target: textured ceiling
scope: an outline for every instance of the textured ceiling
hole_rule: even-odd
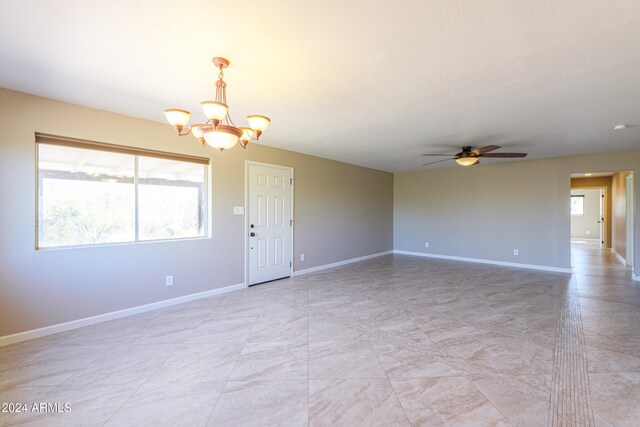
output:
[[[457,152],[456,146],[498,144],[508,151],[528,151],[533,158],[640,148],[640,2],[636,0],[503,0],[380,1],[376,0],[171,1],[3,0],[0,18],[0,86],[83,105],[163,122],[162,110],[168,107],[189,108],[198,121],[203,118],[198,102],[212,98],[215,72],[209,58],[223,55],[233,62],[226,75],[231,113],[238,125],[248,113],[266,114],[273,122],[263,137],[264,144],[390,171],[419,170],[423,152]],[[630,123],[630,129],[613,132],[613,124]]]

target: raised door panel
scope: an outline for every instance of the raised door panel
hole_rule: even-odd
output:
[[[256,242],[255,248],[256,252],[256,261],[257,263],[256,268],[259,270],[263,270],[269,267],[269,238],[258,238]]]
[[[269,196],[265,195],[259,195],[257,198],[257,203],[256,205],[257,213],[256,228],[265,228],[269,226]]]
[[[285,244],[285,239],[282,235],[273,239],[274,253],[274,266],[283,266],[285,258],[284,248]]]
[[[285,202],[284,197],[278,196],[273,197],[274,213],[274,217],[273,226],[280,228],[284,227],[285,223],[285,217],[284,206]]]

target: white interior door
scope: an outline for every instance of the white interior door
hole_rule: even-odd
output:
[[[627,248],[626,261],[627,266],[633,266],[634,260],[634,188],[634,178],[632,174],[626,177],[626,215],[627,221],[626,232],[627,230],[626,243]]]
[[[291,276],[292,257],[292,169],[278,166],[248,163],[248,271],[248,282],[250,286],[256,284]]]
[[[604,250],[604,219],[605,221],[604,214],[604,190],[600,188],[599,201],[599,215],[598,219],[599,227],[599,235],[600,249]]]

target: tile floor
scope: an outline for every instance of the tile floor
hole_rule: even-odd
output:
[[[630,281],[630,272],[591,246],[574,244],[574,276],[403,256],[388,256],[173,307],[0,348],[0,402],[31,402],[70,403],[71,413],[0,414],[0,425],[211,426],[275,425],[290,426],[382,426],[409,425],[442,426],[640,425],[640,284]]]

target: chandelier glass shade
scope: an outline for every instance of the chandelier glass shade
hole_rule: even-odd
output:
[[[267,128],[270,122],[270,119],[264,116],[258,115],[251,115],[247,117],[250,127],[257,136],[258,138],[262,132]]]
[[[190,117],[190,113],[186,110],[174,109],[170,109],[164,111],[165,116],[171,125],[172,125],[178,129],[179,128],[178,132],[180,132],[188,122]]]
[[[222,150],[231,148],[236,145],[243,133],[243,131],[235,127],[224,125],[218,125],[214,131],[209,131],[204,133],[205,142],[211,146]]]
[[[230,64],[226,58],[214,57],[213,62],[219,70],[218,80],[216,84],[215,99],[211,101],[205,101],[201,102],[204,115],[208,120],[204,123],[194,124],[187,128],[191,113],[181,109],[168,109],[163,111],[167,120],[176,130],[181,137],[190,133],[203,145],[209,145],[222,151],[233,147],[239,142],[244,149],[252,139],[258,140],[260,136],[268,126],[270,122],[270,118],[260,115],[252,115],[246,116],[250,127],[236,127],[230,116],[226,98],[226,84],[223,79],[224,75],[223,70]]]
[[[224,119],[228,111],[228,106],[222,103],[213,101],[205,101],[201,103],[205,116],[211,120],[216,120],[219,122]]]
[[[255,134],[255,130],[254,132],[251,128],[245,127],[241,127],[240,130],[242,130],[243,134],[242,135],[239,139],[239,141],[242,147],[245,148],[248,143],[252,138],[252,135]]]

